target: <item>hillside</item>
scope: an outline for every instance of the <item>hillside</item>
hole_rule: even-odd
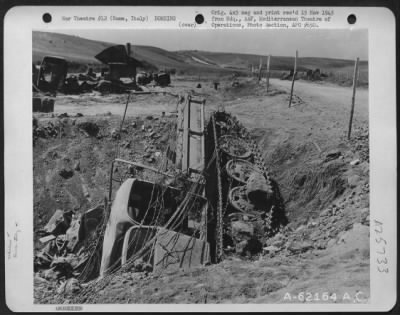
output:
[[[251,54],[228,53],[222,52],[211,52],[194,50],[178,51],[168,51],[157,47],[149,46],[133,45],[133,57],[145,63],[150,67],[155,67],[159,69],[175,69],[182,74],[229,73],[233,71],[246,72],[251,68],[251,65],[258,66],[261,57],[265,66],[266,60],[266,56]],[[122,43],[109,43],[87,39],[76,36],[54,33],[41,32],[35,31],[33,34],[33,62],[37,63],[46,55],[55,55],[64,57],[73,64],[83,65],[90,64],[101,64],[93,57],[108,46]],[[324,72],[342,72],[351,77],[354,61],[349,60],[307,57],[299,59],[299,70],[320,68]],[[271,70],[280,71],[288,71],[293,67],[294,57],[289,57],[273,56],[271,60]],[[363,76],[368,70],[368,62],[363,60],[360,64],[360,72]]]

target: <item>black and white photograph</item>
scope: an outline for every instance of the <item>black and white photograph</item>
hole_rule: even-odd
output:
[[[368,303],[370,298],[370,197],[368,31],[364,30],[181,30],[96,30],[72,29],[52,32],[37,30],[32,31],[32,98],[34,290],[34,304],[140,304],[299,303]]]

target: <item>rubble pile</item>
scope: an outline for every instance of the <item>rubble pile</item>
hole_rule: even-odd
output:
[[[37,118],[33,116],[32,125],[32,133],[34,141],[39,138],[48,138],[65,137],[67,134],[66,129],[68,125],[75,125],[76,121],[76,118],[84,116],[80,113],[78,113],[72,117],[66,113],[62,113],[56,117],[52,114],[51,118],[45,120],[39,123]]]
[[[95,91],[103,93],[115,93],[119,94],[128,92],[130,90],[139,91],[143,91],[138,85],[137,87],[135,80],[121,81],[123,80],[109,80],[103,77],[88,77],[84,74],[80,74],[77,76],[72,74],[67,76],[63,84],[60,89],[60,92],[67,94],[76,94],[89,93]]]
[[[76,209],[70,211],[56,210],[48,222],[37,231],[37,243],[41,246],[34,246],[39,249],[35,254],[34,263],[35,277],[39,285],[51,286],[55,284],[54,291],[61,292],[67,291],[71,293],[76,291],[78,287],[76,281],[82,282],[83,279],[91,279],[98,276],[101,253],[96,253],[97,257],[92,257],[97,244],[102,237],[100,232],[103,223],[104,207],[98,206],[80,214]],[[172,137],[171,133],[175,132],[175,122],[165,115],[131,119],[123,126],[121,130],[114,128],[107,129],[101,122],[79,117],[83,115],[71,117],[67,114],[61,114],[56,117],[39,123],[38,119],[34,118],[32,123],[34,137],[40,137],[44,138],[58,136],[65,133],[68,125],[71,129],[67,131],[69,136],[71,131],[76,134],[81,133],[87,137],[106,137],[112,140],[119,140],[123,156],[136,154],[136,160],[141,160],[145,163],[155,165],[162,160],[162,153]],[[62,182],[69,180],[82,168],[86,169],[86,164],[81,165],[79,160],[74,162],[65,157],[55,170]],[[137,167],[130,175],[142,177],[148,176],[147,170]],[[137,270],[147,269],[138,265]]]
[[[88,210],[83,213],[76,213],[73,211],[68,211],[56,210],[54,214],[46,225],[37,233],[42,236],[38,241],[44,246],[35,254],[34,263],[35,280],[43,284],[55,283],[57,289],[57,293],[74,293],[80,290],[80,280],[86,280],[94,278],[98,275],[99,266],[95,265],[100,263],[91,259],[93,252],[93,245],[101,239],[101,229],[103,224],[104,206],[101,205]],[[82,279],[84,270],[86,279]],[[92,269],[88,272],[88,268]]]
[[[56,122],[50,121],[49,121],[45,124],[39,125],[35,119],[34,118],[33,127],[33,138],[34,140],[38,138],[45,138],[61,136],[65,135],[64,132],[64,124],[59,120],[54,121]]]

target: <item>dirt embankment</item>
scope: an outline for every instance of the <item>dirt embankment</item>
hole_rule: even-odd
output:
[[[289,225],[266,243],[262,254],[249,260],[243,257],[230,256],[220,264],[187,271],[170,271],[160,274],[134,273],[119,273],[110,281],[96,284],[96,294],[82,290],[80,295],[63,296],[67,303],[243,303],[298,302],[293,296],[310,291],[314,298],[328,292],[329,296],[327,303],[353,303],[357,292],[362,292],[362,303],[369,297],[369,144],[367,92],[361,91],[358,95],[351,141],[346,138],[351,89],[308,83],[296,84],[293,106],[288,108],[288,89],[285,82],[273,79],[271,90],[267,93],[264,86],[256,84],[254,80],[242,80],[234,88],[229,81],[224,81],[218,91],[214,91],[210,82],[201,80],[202,88],[195,88],[197,82],[179,82],[175,89],[178,94],[189,89],[207,96],[207,110],[211,111],[223,104],[226,111],[232,112],[248,128],[262,150],[264,158],[273,178],[278,182],[285,204]],[[87,209],[91,203],[101,201],[108,187],[108,175],[110,162],[115,155],[116,139],[113,135],[113,129],[119,130],[120,116],[99,116],[55,118],[39,117],[39,126],[45,126],[52,121],[58,134],[36,138],[34,146],[35,227],[41,227],[56,209]],[[169,137],[160,120],[147,120],[144,115],[137,119],[131,112],[121,136],[121,155],[129,160],[137,160],[152,164],[148,159],[157,152],[163,152],[163,142]],[[160,112],[162,99],[149,97],[138,100],[141,105],[147,102],[147,107],[141,107],[141,114]],[[151,139],[151,132],[141,130],[142,123],[153,126],[161,136],[155,150],[148,156],[146,149]],[[81,123],[85,121],[93,121],[99,128],[95,136],[81,130]],[[41,303],[55,303],[55,298],[50,284],[49,289]],[[80,108],[76,103],[69,106],[65,100],[62,107],[66,112],[69,107],[75,112]],[[167,103],[172,108],[174,102],[170,99]],[[351,299],[343,298],[347,292]],[[293,298],[288,301],[287,293]],[[79,160],[79,170],[75,167]],[[60,174],[61,169],[68,171]]]
[[[87,116],[62,114],[52,118],[51,115],[44,115],[34,118],[33,135],[33,151],[34,157],[33,164],[34,186],[34,226],[36,231],[42,228],[57,209],[81,212],[103,203],[104,198],[108,197],[110,168],[112,160],[117,157],[118,146],[120,151],[119,157],[126,160],[132,160],[152,166],[156,165],[161,158],[171,134],[174,130],[175,117],[154,117],[150,115],[142,117],[127,117],[120,133],[121,117],[109,114],[96,116]],[[123,178],[126,166],[122,166],[117,171],[116,176]]]

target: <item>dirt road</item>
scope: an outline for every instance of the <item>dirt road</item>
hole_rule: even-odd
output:
[[[352,87],[343,87],[325,83],[314,83],[302,81],[296,81],[294,87],[294,94],[298,96],[305,101],[309,102],[312,104],[318,104],[323,106],[322,110],[327,106],[333,106],[338,110],[349,112],[351,103],[352,93]],[[368,119],[368,94],[369,90],[365,88],[359,88],[356,90],[355,107],[355,115],[359,117],[359,119]],[[271,79],[271,84],[290,92],[291,82],[287,80]]]

